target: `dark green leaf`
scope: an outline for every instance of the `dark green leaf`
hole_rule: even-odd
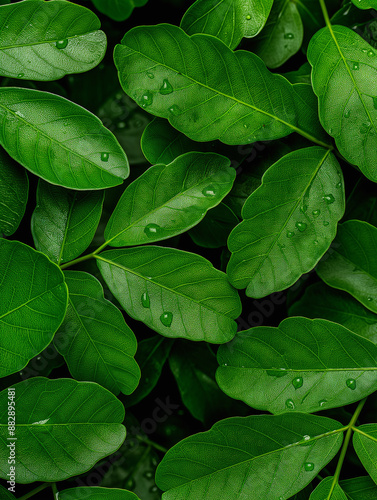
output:
[[[333,476],[329,476],[322,480],[310,496],[310,500],[347,500],[347,496],[334,478]]]
[[[363,465],[376,484],[377,480],[377,424],[367,424],[356,427],[353,437],[353,445],[356,452]]]
[[[129,491],[114,488],[92,487],[79,487],[77,488],[72,488],[64,490],[59,492],[57,500],[139,500],[139,498],[133,493]]]
[[[301,83],[310,84],[311,84],[311,68],[310,63],[306,62],[297,70],[292,71],[284,74],[283,76],[287,79],[293,84]]]
[[[15,498],[13,494],[9,491],[3,487],[1,485],[0,488],[0,496],[2,500],[15,500]],[[1,5],[1,0],[0,3]]]
[[[144,6],[148,0],[92,0],[93,3],[98,10],[111,18],[116,21],[122,21],[127,19],[131,14],[134,8]]]
[[[342,488],[346,493],[348,498],[351,500],[375,500],[377,497],[377,486],[369,476],[360,477],[339,481]]]

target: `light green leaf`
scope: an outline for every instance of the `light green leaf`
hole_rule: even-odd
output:
[[[213,343],[224,343],[232,339],[236,331],[235,320],[241,312],[241,303],[237,293],[228,282],[224,273],[213,268],[212,264],[201,256],[175,249],[152,246],[147,247],[107,251],[95,256],[102,275],[111,291],[128,314],[166,337],[179,337],[197,341],[203,340]]]
[[[300,14],[296,3],[291,0],[275,0],[273,7],[263,30],[256,40],[253,46],[253,50],[265,63],[269,68],[276,68],[280,66],[284,63],[299,50],[302,44],[304,31]]]
[[[132,492],[121,489],[114,488],[92,487],[79,487],[77,488],[70,488],[59,492],[58,496],[56,500],[139,500],[139,498]]]
[[[289,310],[289,316],[304,316],[310,318],[321,318],[341,324],[348,329],[376,344],[377,344],[377,315],[365,308],[348,294],[329,287],[322,283],[317,283],[307,288],[302,298],[293,304]]]
[[[104,294],[101,284],[92,275],[78,271],[65,271],[65,277],[69,292],[69,300],[67,312],[65,319],[54,339],[57,350],[63,355],[73,377],[79,380],[90,380],[99,384],[117,395],[121,392],[128,395],[133,392],[137,386],[140,378],[140,370],[134,358],[137,347],[137,341],[132,331],[126,324],[120,311],[110,302],[104,299]]]
[[[36,377],[14,385],[17,416],[15,425],[17,482],[22,484],[38,481],[61,481],[85,472],[92,468],[98,460],[116,451],[125,439],[125,428],[121,423],[124,418],[124,408],[120,401],[111,393],[97,384],[90,382],[78,382],[72,379],[59,379],[51,380],[41,377]],[[0,477],[5,479],[9,469],[7,461],[9,454],[9,440],[7,411],[8,389],[0,393],[1,410],[0,417],[0,439],[2,443],[0,450]]]
[[[339,225],[338,231],[332,250],[327,259],[322,261],[317,267],[316,270],[321,279],[327,284],[335,288],[348,292],[360,302],[368,309],[377,313],[377,263],[375,257],[375,251],[377,243],[377,228],[365,222],[355,220],[351,220]]]
[[[31,228],[36,248],[49,256],[52,261],[59,264],[72,260],[81,255],[89,246],[93,238],[101,216],[104,193],[96,191],[92,192],[85,192],[71,191],[45,182],[40,179],[37,190],[37,206],[33,213],[31,221]]]
[[[284,137],[294,131],[312,139],[311,133],[299,128],[295,107],[295,94],[290,83],[281,76],[269,72],[259,57],[247,51],[233,51],[217,38],[201,34],[189,36],[181,29],[171,25],[163,25],[137,27],[125,34],[121,45],[116,46],[114,54],[115,62],[124,91],[151,114],[169,119],[170,124],[195,141],[208,141],[219,139],[225,144],[236,145]],[[321,141],[314,138],[317,143],[324,145]]]
[[[375,483],[377,482],[377,424],[367,424],[356,427],[354,430],[353,439],[353,446],[361,462]]]
[[[25,170],[18,165],[0,148],[0,234],[7,236],[12,235],[17,229],[25,212],[28,195],[29,182]]]
[[[159,487],[167,492],[163,494],[163,500],[195,500],[199,498],[219,499],[275,500],[280,497],[286,499],[293,495],[307,485],[335,455],[339,449],[342,441],[341,424],[328,418],[301,414],[285,414],[278,416],[254,416],[229,418],[216,423],[211,430],[188,437],[169,450],[158,467],[156,474],[156,482]]]
[[[347,496],[337,482],[336,480],[334,484],[334,476],[329,476],[322,480],[312,493],[309,500],[347,500]]]
[[[375,0],[352,0],[355,6],[361,9],[377,9],[377,1]]]
[[[231,233],[228,240],[228,247],[232,254],[227,270],[230,281],[237,288],[247,288],[246,292],[248,296],[258,298],[289,287],[303,274],[311,270],[327,250],[336,233],[337,223],[344,213],[344,195],[343,176],[335,156],[327,150],[317,146],[298,150],[286,155],[268,169],[263,177],[261,186],[251,194],[242,209],[243,220]],[[301,165],[298,173],[296,165]]]
[[[187,34],[192,35],[198,33],[204,33],[215,36],[220,39],[228,46],[233,49],[237,47],[243,37],[254,37],[261,31],[266,22],[274,0],[196,0],[194,4],[189,8],[183,17],[181,23],[181,27]]]
[[[324,28],[317,32],[310,42],[307,55],[312,68],[312,80],[313,88],[319,100],[319,117],[324,128],[334,138],[340,153],[351,163],[357,165],[366,177],[373,181],[377,181],[377,175],[375,159],[377,147],[377,92],[370,83],[373,79],[377,68],[377,52],[355,32],[345,26],[333,26],[332,29]]]
[[[0,89],[0,143],[9,154],[22,165],[35,174],[51,183],[78,190],[100,189],[120,184],[129,174],[127,157],[112,133],[105,128],[97,117],[79,106],[57,95],[34,90],[8,87]]]
[[[144,244],[163,240],[182,233],[194,226],[203,218],[209,209],[219,204],[226,195],[231,190],[236,174],[235,170],[229,166],[230,162],[227,158],[213,153],[198,153],[192,152],[181,156],[168,165],[156,165],[150,168],[127,187],[117,205],[105,229],[105,240],[109,245],[118,247]]]
[[[22,243],[0,239],[0,298],[0,349],[1,357],[0,376],[4,377],[25,367],[29,360],[39,353],[52,341],[53,335],[63,321],[67,305],[67,288],[64,281],[64,277],[60,269],[41,253]]]
[[[0,17],[4,22],[0,29],[0,75],[8,77],[33,80],[47,81],[60,79],[67,74],[85,72],[97,66],[104,56],[107,44],[105,32],[99,30],[101,23],[95,14],[88,9],[64,0],[55,0],[51,2],[42,2],[38,0],[30,0],[0,7]]]
[[[377,497],[377,486],[369,476],[360,477],[339,481],[342,488],[346,493],[348,498],[351,500],[375,500]]]
[[[123,21],[127,19],[131,14],[134,8],[144,6],[148,0],[92,0],[93,3],[98,10],[102,13],[108,16],[112,19],[116,21]]]
[[[216,374],[218,384],[225,393],[236,399],[240,399],[255,408],[276,413],[291,411],[313,412],[349,404],[360,400],[377,389],[377,346],[337,324],[321,319],[312,320],[302,317],[286,318],[277,328],[269,327],[257,327],[238,333],[231,343],[220,347],[218,351],[218,361],[220,365]]]

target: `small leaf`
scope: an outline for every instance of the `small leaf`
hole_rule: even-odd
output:
[[[116,21],[123,21],[127,19],[131,14],[134,8],[144,6],[148,0],[92,0],[93,3],[98,10],[112,19]]]
[[[309,500],[347,500],[347,496],[339,485],[336,480],[334,481],[334,476],[329,476],[322,480],[312,493]]]
[[[241,307],[239,296],[229,283],[224,273],[213,268],[212,264],[203,257],[176,249],[151,246],[139,248],[106,251],[96,256],[98,266],[106,284],[128,314],[166,337],[180,337],[196,341],[203,340],[213,343],[224,343],[232,339],[236,331],[235,319],[239,316]]]
[[[377,346],[337,324],[321,319],[312,320],[302,317],[286,318],[277,328],[267,327],[258,327],[238,333],[232,342],[218,349],[218,361],[220,365],[215,376],[220,387],[226,394],[236,399],[240,399],[252,407],[276,413],[291,411],[313,412],[349,404],[360,400],[377,389]]]
[[[124,152],[111,132],[106,129],[97,117],[79,106],[57,95],[34,90],[8,87],[0,89],[0,143],[9,154],[22,165],[35,174],[51,183],[78,190],[100,189],[120,184],[129,174],[128,162]]]
[[[181,156],[168,165],[156,165],[150,168],[127,187],[117,205],[105,229],[105,240],[109,245],[118,247],[144,244],[162,240],[178,235],[196,225],[205,215],[208,209],[218,205],[230,190],[236,175],[235,170],[229,166],[231,162],[226,158],[213,153],[196,153],[192,152]]]
[[[121,489],[114,488],[92,487],[80,487],[76,488],[71,488],[60,491],[56,500],[126,500],[141,500],[134,493]]]
[[[2,500],[15,500],[15,498],[13,494],[5,488],[2,486],[0,486],[0,496]],[[0,3],[1,5],[1,0]],[[8,479],[9,481],[9,476]]]
[[[125,428],[121,423],[124,418],[124,408],[120,401],[108,391],[97,384],[90,382],[80,382],[70,379],[60,379],[50,380],[40,376],[14,385],[17,414],[15,427],[16,445],[16,458],[17,482],[23,484],[38,481],[56,482],[64,480],[87,471],[93,467],[98,460],[116,451],[125,439]],[[0,393],[1,410],[0,417],[0,440],[2,444],[0,451],[0,477],[6,480],[9,469],[7,462],[9,454],[9,440],[7,411],[8,389]]]
[[[97,66],[104,56],[107,44],[105,32],[99,30],[101,24],[96,15],[87,8],[62,0],[55,0],[51,2],[42,2],[38,0],[30,0],[0,7],[0,18],[5,20],[0,29],[0,75],[21,79],[46,81],[59,79],[67,74],[85,72]]]
[[[369,476],[359,477],[340,481],[341,488],[346,492],[348,500],[375,500],[377,493],[377,486]]]
[[[67,305],[67,288],[64,281],[64,277],[60,269],[41,253],[22,243],[0,239],[0,275],[1,279],[0,288],[0,329],[1,333],[0,342],[1,361],[0,372],[1,377],[14,373],[25,367],[29,360],[42,351],[52,340],[54,334],[64,319]]]
[[[375,0],[352,0],[355,6],[361,9],[377,9],[377,1]]]
[[[218,422],[208,431],[191,436],[180,442],[168,451],[157,469],[156,476],[156,484],[166,492],[163,496],[164,500],[196,500],[200,498],[212,499],[227,498],[231,499],[244,498],[251,500],[275,500],[280,497],[288,498],[306,486],[335,455],[339,449],[342,441],[341,424],[328,418],[301,414],[284,414],[279,416],[266,416],[233,417]]]
[[[61,187],[52,185],[40,180],[37,189],[37,205],[31,220],[31,228],[36,248],[48,255],[53,262],[60,264],[74,259],[82,254],[89,246],[93,238],[101,216],[104,192],[86,192],[70,191]]]
[[[375,483],[377,480],[377,424],[367,424],[356,427],[354,430],[353,439],[353,446],[361,462]]]

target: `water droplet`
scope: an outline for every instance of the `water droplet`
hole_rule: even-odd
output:
[[[305,213],[307,211],[308,207],[308,206],[304,204],[302,205],[304,206],[300,207],[300,211],[303,213]]]
[[[359,64],[358,62],[354,62],[352,68],[354,70],[359,70]]]
[[[324,202],[325,200],[327,204],[331,204],[335,202],[335,199],[333,195],[332,194],[328,194],[323,197]]]
[[[159,91],[161,95],[167,95],[173,92],[174,89],[173,88],[169,81],[166,78],[165,80],[164,78],[163,83]]]
[[[144,477],[148,479],[154,478],[153,477],[154,475],[152,471],[147,471],[144,473]]]
[[[158,492],[158,490],[157,486],[153,485],[155,486],[153,486],[148,490],[152,493],[154,493]]]
[[[306,230],[307,226],[307,224],[303,222],[296,222],[295,227],[296,225],[296,227],[300,232],[304,232]]]
[[[369,129],[370,125],[370,123],[363,123],[360,128],[360,133],[363,134],[367,133]]]
[[[24,73],[19,73],[17,76],[17,78],[23,78],[24,77]]]
[[[346,384],[349,389],[354,390],[356,389],[356,380],[351,378],[349,379],[347,379]]]
[[[313,210],[312,213],[314,217],[318,217],[320,215],[320,211],[318,208],[317,210]]]
[[[20,117],[23,118],[24,118],[24,116],[20,111],[16,111],[15,114]]]
[[[229,364],[225,363],[221,366],[229,366],[227,365]]]
[[[331,135],[333,131],[331,127],[328,129],[328,134]]]
[[[129,479],[128,479],[125,485],[127,490],[132,490],[134,489],[136,485],[135,481],[131,478]]]
[[[293,400],[291,399],[287,399],[285,403],[286,408],[290,410],[294,410],[295,409],[295,405]]]
[[[103,152],[102,154],[101,152],[101,161],[106,162],[109,160],[109,153],[107,153]]]
[[[141,107],[145,108],[146,107],[152,105],[153,101],[153,95],[151,92],[147,91],[141,96],[140,102],[141,106]]]
[[[377,97],[373,97],[373,104],[375,109],[377,109]]]
[[[342,186],[342,182],[338,182],[336,185],[336,188],[341,188]]]
[[[141,297],[142,306],[145,308],[149,308],[150,306],[150,300],[149,296],[147,292],[144,292]]]
[[[305,462],[307,463],[304,463],[304,467],[305,471],[308,471],[309,472],[314,470],[314,463],[309,462]]]
[[[374,52],[371,50],[370,49],[367,53],[368,58],[369,57],[373,57],[374,56]]]
[[[118,125],[118,129],[124,129],[126,126],[125,122],[119,122]]]
[[[245,129],[249,128],[249,125],[248,124],[244,124],[243,126]]]
[[[156,234],[157,236],[160,229],[161,229],[159,225],[152,223],[150,224],[149,224],[145,227],[144,232],[148,237],[152,238],[156,237]]]
[[[215,188],[212,185],[205,188],[202,190],[202,194],[207,197],[215,196],[216,192]]]
[[[293,379],[292,384],[293,386],[296,390],[302,387],[303,385],[303,378],[301,377],[297,377]]]
[[[246,19],[249,20],[251,20],[251,16],[249,13],[247,16],[246,14]]]
[[[310,435],[304,435],[303,437],[304,441],[309,441],[311,439]]]
[[[313,244],[314,242],[314,245],[318,245],[319,241],[318,243],[318,240],[314,240]]]
[[[67,47],[68,43],[68,39],[64,39],[62,40],[58,40],[55,45],[56,45],[56,48],[61,49],[63,49]]]
[[[281,368],[279,369],[274,369],[266,370],[266,374],[269,376],[274,376],[272,377],[280,378],[288,374],[287,370],[285,368]]]
[[[153,79],[154,79],[154,74],[151,72],[147,72],[147,74],[148,78]]]
[[[370,301],[368,302],[373,301],[373,298],[371,297],[367,297],[367,301]]]
[[[284,39],[294,39],[294,34],[292,33],[285,33],[284,35]]]
[[[291,231],[288,231],[286,234],[286,235],[288,238],[292,238],[293,237],[295,233]]]
[[[349,118],[351,113],[351,112],[352,111],[348,110],[344,113],[344,117],[347,118]]]
[[[181,114],[181,110],[178,106],[174,104],[169,108],[169,112],[174,116],[179,116]]]
[[[172,323],[173,319],[173,314],[170,312],[165,312],[160,316],[160,320],[163,325],[167,327],[170,327]]]
[[[323,226],[325,226],[325,227],[329,225],[329,221],[323,221]]]
[[[325,399],[320,401],[319,402],[319,406],[322,407],[327,403],[327,400]]]

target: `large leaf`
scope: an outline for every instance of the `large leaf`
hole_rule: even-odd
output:
[[[70,488],[59,492],[58,496],[56,500],[140,500],[133,492],[115,488],[91,487],[79,487],[77,488]]]
[[[37,189],[37,205],[31,220],[31,226],[35,247],[49,256],[51,260],[59,264],[75,259],[87,249],[93,238],[101,216],[104,193],[96,191],[90,192],[71,191],[60,187],[52,185],[40,180]]]
[[[122,183],[129,173],[128,161],[124,152],[111,132],[106,129],[97,117],[79,106],[59,96],[45,92],[20,88],[0,88],[0,143],[11,156],[27,169],[51,183],[78,190],[99,189],[114,186]]]
[[[0,239],[0,332],[0,349],[1,357],[0,376],[2,377],[20,370],[25,367],[29,360],[39,353],[52,341],[53,335],[63,321],[67,305],[67,288],[64,281],[64,277],[59,268],[44,255],[22,243]]]
[[[81,380],[93,380],[117,395],[121,392],[128,395],[133,392],[137,386],[140,378],[140,370],[134,358],[137,347],[137,342],[135,336],[125,322],[121,313],[113,304],[105,299],[101,284],[92,275],[78,271],[65,271],[65,277],[69,292],[69,301],[66,317],[55,337],[54,342],[58,351],[63,355],[74,378]]]
[[[144,6],[148,0],[92,0],[93,3],[98,10],[104,14],[117,21],[122,21],[127,19],[131,14],[134,8]]]
[[[350,500],[375,500],[377,497],[377,486],[369,476],[360,477],[344,480],[340,482],[342,489],[346,492],[347,496]]]
[[[14,385],[15,404],[17,415],[14,434],[16,438],[16,466],[18,483],[29,483],[37,481],[61,481],[89,470],[100,459],[116,451],[125,439],[125,428],[121,423],[124,418],[124,408],[120,401],[108,391],[100,386],[91,382],[80,382],[70,379],[61,379],[51,380],[41,377],[37,377]],[[0,451],[0,478],[6,478],[10,468],[7,462],[9,454],[9,440],[7,411],[8,389],[0,393],[1,408],[0,419],[0,440],[2,444]]]
[[[117,205],[105,229],[105,241],[113,247],[138,245],[167,239],[186,231],[202,220],[208,210],[217,205],[231,189],[236,175],[235,170],[229,166],[231,162],[226,158],[213,153],[196,153],[192,152],[181,156],[168,165],[156,165],[150,168],[127,187]]]
[[[312,320],[300,317],[285,319],[277,328],[269,327],[257,327],[237,334],[233,341],[219,348],[218,353],[219,366],[216,375],[220,388],[231,397],[242,400],[253,407],[277,413],[292,411],[312,412],[345,405],[359,400],[377,390],[377,346],[337,324],[321,319]]]
[[[316,270],[323,281],[331,286],[348,292],[360,302],[368,309],[377,313],[377,263],[375,257],[377,242],[377,228],[365,222],[353,220],[339,225],[337,236],[335,240],[334,249],[327,259],[322,261],[318,266]]]
[[[356,452],[363,465],[376,484],[377,480],[377,424],[367,424],[356,427],[353,437],[353,445]]]
[[[348,161],[358,166],[369,179],[377,182],[377,173],[375,159],[377,147],[377,92],[370,83],[377,69],[377,52],[355,32],[345,26],[334,26],[330,29],[324,27],[312,38],[308,50],[308,59],[313,67],[312,76],[313,89],[319,100],[319,116],[322,124],[326,131],[333,137],[340,152]]]
[[[320,482],[320,483],[312,493],[309,500],[347,500],[347,497],[345,493],[334,478],[333,476],[329,476]]]
[[[377,344],[377,315],[365,308],[348,294],[331,288],[322,283],[317,283],[307,288],[302,298],[294,303],[289,310],[289,316],[304,316],[310,318],[321,318],[338,323],[357,334],[362,336],[374,343]]]
[[[102,59],[105,53],[107,44],[105,32],[99,30],[101,23],[95,14],[88,9],[64,0],[55,0],[51,2],[42,2],[38,0],[30,0],[0,7],[0,18],[4,21],[0,29],[0,75],[21,79],[42,80],[56,80],[70,73],[79,73],[87,71],[95,67]]]
[[[247,288],[246,295],[258,298],[289,287],[303,274],[311,270],[325,253],[336,234],[337,223],[344,213],[344,192],[343,179],[340,167],[334,155],[320,147],[314,146],[289,153],[269,168],[263,177],[261,186],[251,194],[242,209],[243,221],[233,230],[228,239],[228,247],[232,254],[227,270],[230,281],[237,288]],[[300,165],[298,173],[296,165]]]
[[[197,0],[187,11],[183,17],[181,23],[181,28],[190,35],[197,33],[204,33],[215,36],[220,39],[228,46],[233,49],[238,45],[243,37],[253,37],[259,33],[265,24],[273,4],[273,0]]]
[[[209,431],[192,436],[180,442],[167,452],[156,471],[156,483],[162,490],[168,490],[163,496],[163,500],[196,500],[201,497],[210,500],[246,499],[251,500],[275,500],[279,498],[287,499],[309,483],[337,452],[343,439],[339,431],[341,424],[327,418],[301,414],[286,414],[279,416],[266,416],[234,417],[218,422]]]
[[[166,337],[181,337],[191,340],[203,340],[214,343],[224,343],[232,339],[236,331],[235,320],[241,312],[241,304],[238,294],[230,285],[224,273],[213,268],[212,264],[201,256],[175,249],[152,246],[147,247],[107,251],[95,256],[102,275],[111,291],[128,314],[134,318],[142,321],[148,326]]]
[[[116,46],[114,56],[123,90],[152,114],[169,119],[171,124],[192,139],[199,141],[207,141],[218,139],[227,144],[239,145],[259,141],[281,138],[295,131],[320,143],[311,133],[299,126],[295,104],[295,95],[291,84],[281,76],[269,72],[259,57],[247,51],[233,51],[217,38],[201,34],[189,36],[178,27],[164,24],[160,25],[134,28],[125,35],[121,45]]]
[[[28,195],[28,178],[25,170],[18,165],[0,148],[0,234],[7,236],[12,235],[17,229],[25,212]]]

